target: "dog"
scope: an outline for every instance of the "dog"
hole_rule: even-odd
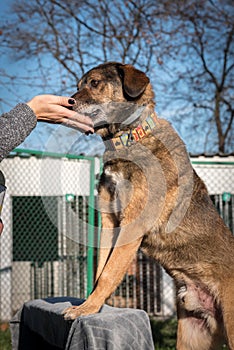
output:
[[[177,350],[199,350],[220,349],[225,341],[230,349],[234,350],[234,237],[221,219],[211,201],[205,186],[192,167],[184,144],[168,121],[158,118],[155,112],[154,93],[149,79],[144,73],[131,65],[114,62],[109,62],[100,65],[87,72],[78,83],[78,91],[72,96],[76,101],[74,110],[89,116],[93,119],[95,132],[101,136],[106,147],[104,158],[104,169],[100,179],[98,191],[102,225],[99,262],[93,292],[82,305],[70,307],[64,311],[64,318],[73,320],[79,316],[98,312],[105,301],[120,283],[139,247],[145,254],[156,259],[174,279],[177,293],[177,313],[178,319]]]

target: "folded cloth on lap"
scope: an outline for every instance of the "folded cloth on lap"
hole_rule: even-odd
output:
[[[51,298],[34,300],[26,303],[24,305],[12,319],[10,323],[12,340],[12,350],[27,350],[32,349],[55,350],[59,349],[76,350],[106,349],[111,350],[149,350],[154,349],[149,319],[146,311],[127,308],[117,308],[104,305],[99,313],[86,316],[82,316],[73,321],[65,321],[62,314],[63,310],[72,305],[79,305],[85,300],[73,298],[63,297],[61,298]]]

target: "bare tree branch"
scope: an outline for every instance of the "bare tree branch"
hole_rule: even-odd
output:
[[[26,76],[27,63],[23,75],[19,71],[11,75],[12,79],[0,70],[0,84],[10,80],[13,87],[19,84],[33,86],[41,85],[42,92],[49,88],[58,93],[72,90],[78,79],[86,70],[95,65],[110,60],[133,64],[148,73],[156,93],[159,114],[170,116],[172,121],[184,134],[182,135],[192,147],[201,140],[200,136],[205,130],[204,145],[205,149],[216,151],[232,150],[231,138],[233,126],[233,116],[234,66],[232,59],[234,52],[234,29],[231,2],[216,0],[162,0],[158,1],[150,0],[78,0],[43,0],[19,1],[13,0],[12,20],[1,19],[1,34],[0,53],[2,58],[11,56],[16,61],[33,62],[33,69]]]

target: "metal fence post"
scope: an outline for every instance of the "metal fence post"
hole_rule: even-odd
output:
[[[93,269],[94,257],[94,207],[95,201],[94,197],[95,183],[95,160],[94,158],[90,158],[90,192],[88,206],[89,204],[88,213],[88,237],[87,258],[87,296],[92,292],[93,286],[93,281],[94,273]]]

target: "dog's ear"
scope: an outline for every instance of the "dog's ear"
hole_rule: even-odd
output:
[[[121,79],[122,79],[124,92],[131,98],[136,98],[140,96],[145,90],[145,89],[149,82],[149,78],[141,71],[135,68],[131,65],[118,65],[117,70],[118,68],[119,75]]]

